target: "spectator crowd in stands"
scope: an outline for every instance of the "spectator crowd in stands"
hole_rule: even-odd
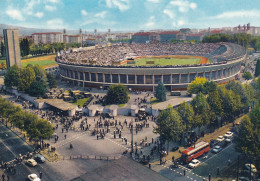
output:
[[[131,44],[113,44],[109,46],[105,46],[99,47],[97,46],[93,49],[82,51],[72,51],[72,50],[60,52],[56,58],[56,61],[62,63],[79,65],[100,66],[120,66],[120,63],[128,59],[135,59],[136,57],[145,56],[171,55],[183,55],[202,56],[210,58],[214,63],[224,63],[229,60],[233,60],[246,54],[244,48],[238,45],[230,43],[198,43],[194,44],[186,43],[163,43],[140,44],[133,43]]]

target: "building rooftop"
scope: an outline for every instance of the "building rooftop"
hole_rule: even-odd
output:
[[[63,34],[60,32],[44,32],[42,33],[34,33],[31,35],[37,35],[50,34]]]
[[[188,36],[202,36],[202,34],[187,34],[189,35],[185,35]]]
[[[151,32],[137,32],[139,33],[135,33],[134,36],[148,36],[152,34]]]
[[[177,31],[165,31],[163,32],[158,33],[161,35],[164,34],[175,34],[175,35],[181,32]]]
[[[66,102],[60,99],[38,99],[36,100],[39,104],[39,102],[44,102],[60,110],[65,111],[76,109],[77,107],[76,105]]]

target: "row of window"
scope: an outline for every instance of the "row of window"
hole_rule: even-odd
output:
[[[186,74],[180,74],[158,75],[137,75],[115,74],[94,73],[84,72],[78,72],[70,70],[65,69],[61,69],[61,74],[66,77],[68,77],[74,79],[85,81],[99,82],[106,83],[112,83],[133,84],[158,84],[159,81],[161,81],[165,84],[170,84],[189,83],[193,81],[196,77],[205,77],[210,80],[214,80],[219,79],[233,75],[237,72],[238,72],[240,68],[241,67],[238,66],[230,68],[227,69],[209,72],[194,73]]]

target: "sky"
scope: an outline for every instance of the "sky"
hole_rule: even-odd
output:
[[[0,0],[0,24],[8,24],[34,28],[51,29],[68,29],[75,30],[80,29],[90,31],[96,29],[103,32],[109,28],[113,31],[132,31],[162,29],[173,30],[184,28],[205,28],[232,27],[249,23],[253,26],[260,26],[260,0]]]

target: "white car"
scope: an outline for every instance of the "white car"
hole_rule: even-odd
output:
[[[213,150],[212,151],[213,153],[217,153],[221,151],[223,149],[219,146],[215,146]]]
[[[257,171],[256,167],[254,167],[256,166],[252,164],[245,164],[245,166],[249,171],[250,169],[250,165],[251,165],[251,172],[256,173]]]
[[[199,166],[200,165],[200,161],[196,159],[194,159],[189,163],[188,167],[191,168],[195,168]]]
[[[33,159],[28,159],[26,163],[28,165],[33,167],[37,165],[37,162]]]
[[[233,136],[233,132],[228,131],[224,136],[226,138],[231,138]]]
[[[33,173],[33,174],[28,175],[28,179],[31,181],[41,181],[41,180],[37,175]]]
[[[217,141],[221,142],[225,140],[226,139],[222,136],[218,136]]]

